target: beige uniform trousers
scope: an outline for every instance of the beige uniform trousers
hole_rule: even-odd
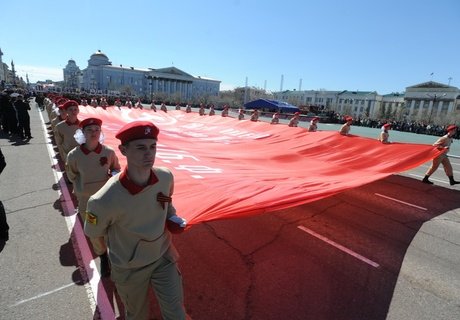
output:
[[[182,277],[175,262],[170,257],[169,252],[166,252],[162,257],[153,263],[144,267],[135,269],[126,269],[117,267],[112,264],[112,270],[111,277],[114,282],[120,297],[124,305],[126,320],[143,320],[149,319],[149,311],[148,290],[150,285],[152,285],[160,307],[163,319],[166,320],[186,320],[186,315],[184,305],[183,296]],[[171,248],[168,250],[176,250]]]
[[[87,204],[89,200],[89,196],[82,195],[80,194],[76,194],[77,199],[78,203],[78,212],[81,218],[82,224],[82,226],[84,226],[86,213]],[[106,247],[106,246],[102,245],[99,238],[88,238],[92,245],[95,254],[99,256],[107,252]]]
[[[445,172],[448,177],[453,176],[453,169],[449,159],[446,154],[442,154],[434,159],[433,158],[433,162],[426,174],[427,175],[429,176],[437,170],[440,164],[442,164]]]

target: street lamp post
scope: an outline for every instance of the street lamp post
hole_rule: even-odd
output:
[[[431,98],[433,99],[433,104],[430,113],[428,121],[428,124],[431,124],[432,115],[437,101],[442,97],[446,96],[447,94],[445,93],[438,96],[437,94],[432,95],[427,93],[426,95]]]

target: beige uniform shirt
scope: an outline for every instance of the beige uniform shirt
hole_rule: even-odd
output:
[[[72,149],[67,156],[66,169],[67,175],[70,181],[73,183],[74,191],[77,195],[81,195],[89,197],[97,191],[106,183],[110,176],[110,172],[114,170],[120,171],[120,164],[114,150],[107,146],[100,144],[94,151],[90,151],[83,145]]]
[[[114,266],[127,269],[143,267],[156,261],[165,253],[172,244],[170,232],[165,227],[165,220],[177,213],[172,203],[162,203],[156,200],[159,192],[168,196],[172,195],[174,184],[172,173],[166,168],[156,167],[152,169],[151,184],[139,190],[129,186],[126,181],[127,177],[125,171],[113,177],[97,192],[91,197],[88,203],[84,230],[88,237],[95,238],[107,236],[107,243],[109,250],[110,261]]]
[[[341,128],[339,132],[340,132],[340,134],[344,135],[348,135],[350,131],[351,126],[346,123],[341,127]]]
[[[297,127],[299,122],[299,118],[294,117],[290,119],[288,126],[291,127]]]
[[[55,131],[55,129],[58,123],[62,121],[65,121],[65,119],[62,119],[58,114],[58,116],[52,119],[51,121],[51,125],[53,129],[54,133]]]
[[[317,124],[315,122],[311,121],[310,124],[308,131],[311,132],[316,132],[317,130]]]
[[[67,121],[61,121],[56,125],[55,130],[55,140],[59,150],[61,156],[64,161],[66,161],[68,153],[74,148],[78,146],[78,144],[74,137],[75,132],[79,127],[79,121],[72,124]]]
[[[451,142],[452,144],[453,139],[446,134],[438,139],[433,145],[433,146],[440,147],[445,147],[450,148]]]
[[[389,133],[385,131],[380,132],[379,141],[385,144],[387,143],[391,143],[389,141]]]

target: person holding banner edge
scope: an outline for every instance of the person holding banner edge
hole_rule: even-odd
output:
[[[122,142],[118,149],[127,158],[127,166],[121,173],[113,177],[97,192],[90,198],[87,208],[84,230],[87,236],[100,241],[101,245],[107,243],[111,267],[111,277],[114,282],[120,297],[125,307],[126,319],[147,319],[149,310],[148,289],[152,285],[160,307],[163,319],[186,319],[185,309],[183,303],[182,277],[176,263],[178,254],[172,242],[170,232],[177,233],[183,232],[186,226],[186,221],[178,216],[171,199],[174,188],[174,178],[169,169],[162,167],[152,167],[155,161],[157,140],[159,129],[150,121],[134,121],[123,126],[115,136]]]

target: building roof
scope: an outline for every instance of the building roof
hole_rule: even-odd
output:
[[[108,57],[103,53],[99,50],[98,51],[91,55],[91,57],[95,56],[99,56],[104,57],[108,59]]]
[[[448,88],[452,89],[453,88],[458,89],[455,87],[447,85],[438,82],[430,81],[429,81],[427,82],[422,83],[407,87],[408,88],[431,88],[429,89],[436,88],[443,88],[447,89]]]

